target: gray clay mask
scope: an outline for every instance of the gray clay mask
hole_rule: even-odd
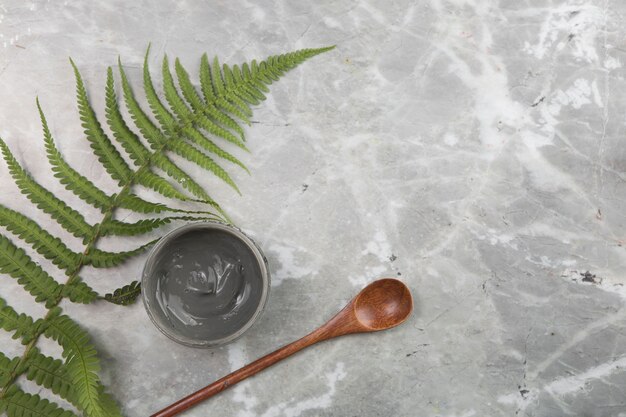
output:
[[[179,235],[155,252],[153,264],[144,272],[150,277],[146,296],[154,317],[185,339],[214,340],[226,338],[234,334],[253,318],[261,301],[264,285],[257,257],[246,244],[230,233],[220,230],[206,229],[188,231]]]

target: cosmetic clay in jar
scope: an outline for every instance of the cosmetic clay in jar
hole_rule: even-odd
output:
[[[208,347],[231,342],[250,328],[262,311],[268,298],[270,278],[265,257],[253,241],[238,229],[221,223],[205,222],[189,224],[170,232],[158,242],[149,254],[142,277],[142,291],[144,303],[149,316],[159,330],[175,341],[192,347]]]

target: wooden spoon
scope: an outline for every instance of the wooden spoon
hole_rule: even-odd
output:
[[[380,331],[394,327],[404,322],[412,312],[413,306],[412,296],[406,285],[395,279],[386,278],[375,281],[367,286],[354,298],[335,316],[325,324],[306,336],[281,348],[243,367],[152,415],[151,417],[168,417],[173,416],[276,363],[285,358],[305,348],[318,342],[351,333],[360,333]]]

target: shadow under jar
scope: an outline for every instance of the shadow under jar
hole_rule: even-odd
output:
[[[162,238],[151,251],[146,262],[142,277],[142,291],[144,304],[150,318],[159,330],[174,341],[193,347],[209,347],[228,343],[240,336],[251,326],[261,313],[267,301],[270,285],[270,278],[265,257],[253,241],[237,228],[216,222],[205,222],[186,225],[171,232]]]

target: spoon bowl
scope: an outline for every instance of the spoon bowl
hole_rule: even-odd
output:
[[[407,286],[399,280],[387,278],[375,281],[363,289],[354,299],[354,313],[359,323],[370,331],[378,331],[388,329],[397,326],[405,321],[411,313],[413,308],[413,302],[411,294]]]

